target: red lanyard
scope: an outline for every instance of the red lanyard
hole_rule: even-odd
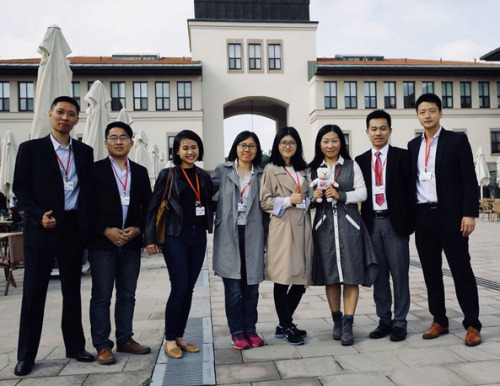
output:
[[[180,166],[181,169],[189,184],[191,188],[195,194],[197,198],[199,205],[201,205],[201,195],[199,181],[198,174],[195,170],[196,176],[197,189],[196,190],[188,177],[187,174],[182,166]]]
[[[298,191],[299,195],[301,193],[300,180],[299,176],[296,171],[295,173],[297,178],[297,181],[295,181],[295,179],[285,167],[285,170],[287,173],[292,179],[296,184]]]
[[[342,165],[340,163],[339,166],[338,170],[334,179],[334,182],[336,182],[340,173],[341,169],[342,169]]]
[[[114,173],[116,177],[119,181],[123,188],[123,196],[126,196],[126,189],[128,180],[129,170],[128,162],[127,161],[126,168],[126,174],[125,183],[123,183],[120,177],[117,173],[115,168],[114,167],[113,163],[110,158],[111,165],[113,169]]]
[[[372,154],[371,160],[372,166],[375,176],[376,186],[378,186],[380,185],[380,181],[383,174],[383,170],[387,161],[387,155],[382,166],[380,173],[377,173],[373,162],[373,156]]]
[[[428,145],[427,144],[427,138],[424,133],[425,143],[426,141],[425,148],[425,158],[424,160],[425,172],[427,172],[427,168],[428,160],[430,155],[430,151],[432,144],[432,138],[430,141]]]
[[[243,202],[243,197],[244,193],[251,183],[251,179],[250,179],[247,185],[245,185],[241,191],[240,195],[241,199],[241,202]]]
[[[70,145],[69,150],[68,160],[67,163],[66,168],[65,168],[63,163],[62,162],[56,151],[56,156],[59,163],[63,170],[64,170],[66,181],[67,183],[69,180],[69,170],[71,158],[71,147]]]

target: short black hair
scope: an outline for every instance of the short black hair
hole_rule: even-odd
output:
[[[379,109],[375,110],[368,114],[367,118],[366,119],[366,128],[369,129],[370,124],[370,120],[375,119],[386,119],[389,128],[391,128],[391,118],[390,114],[383,110]]]
[[[345,159],[350,160],[351,158],[348,152],[344,134],[343,133],[339,126],[330,124],[324,126],[318,131],[315,142],[315,154],[313,160],[309,163],[309,167],[314,170],[318,168],[322,164],[324,160],[324,155],[321,149],[321,141],[324,135],[330,132],[334,132],[338,135],[341,145],[339,155]]]
[[[295,128],[291,127],[284,127],[279,129],[274,139],[270,157],[269,162],[277,166],[281,166],[285,167],[286,165],[279,151],[279,146],[280,142],[285,136],[290,135],[294,139],[297,144],[296,152],[291,158],[290,162],[294,169],[298,171],[306,169],[307,165],[303,157],[303,149],[301,139],[298,132]]]
[[[133,136],[133,131],[131,127],[127,124],[125,122],[119,121],[109,123],[106,127],[105,132],[105,139],[107,139],[109,132],[112,128],[120,128],[126,131],[127,134],[132,140]]]
[[[415,104],[415,108],[418,114],[418,109],[420,104],[424,102],[433,103],[437,105],[439,111],[442,111],[442,104],[441,100],[436,94],[430,93],[425,93],[427,94],[422,94],[417,100]]]
[[[174,139],[173,146],[173,163],[177,166],[182,164],[182,161],[177,153],[179,150],[181,141],[184,139],[189,139],[194,141],[198,144],[199,154],[198,161],[202,161],[203,159],[204,150],[202,141],[198,134],[190,130],[183,130],[176,135]]]
[[[237,159],[237,148],[238,144],[251,137],[254,141],[256,143],[257,149],[256,155],[252,163],[255,166],[259,166],[262,161],[262,151],[260,141],[258,137],[254,132],[248,131],[243,131],[237,135],[233,143],[228,155],[228,161],[233,161]]]
[[[56,98],[52,102],[50,111],[51,110],[52,111],[55,106],[60,102],[66,102],[71,104],[75,106],[77,111],[77,113],[78,115],[80,111],[80,107],[78,103],[74,98],[67,96],[60,96]]]

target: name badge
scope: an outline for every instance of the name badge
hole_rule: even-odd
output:
[[[238,212],[246,212],[246,208],[245,204],[241,203],[238,203]]]
[[[305,201],[304,199],[301,203],[296,205],[297,208],[302,209],[306,209],[306,206]]]
[[[432,176],[432,173],[430,172],[421,172],[419,176],[419,180],[422,181],[430,181]]]
[[[121,196],[121,205],[124,206],[129,206],[130,202],[130,197],[128,196]]]
[[[383,185],[381,186],[375,186],[373,190],[373,193],[376,194],[383,194],[385,193],[385,189]]]
[[[205,214],[205,207],[196,207],[196,216],[204,216]]]
[[[75,188],[75,183],[72,181],[65,181],[64,184],[64,190],[67,191],[73,191]]]

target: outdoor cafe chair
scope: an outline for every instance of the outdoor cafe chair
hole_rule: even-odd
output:
[[[23,232],[15,232],[11,233],[0,233],[0,243],[2,244],[0,248],[0,267],[4,267],[4,272],[6,279],[6,286],[4,294],[7,297],[10,284],[17,288],[17,285],[13,276],[13,272],[15,269],[24,268],[24,259],[23,236]]]

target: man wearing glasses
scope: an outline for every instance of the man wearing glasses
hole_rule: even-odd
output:
[[[144,227],[146,213],[151,195],[150,181],[146,168],[129,160],[128,155],[133,145],[133,132],[129,125],[122,122],[112,122],[105,128],[105,143],[109,156],[102,160],[95,162],[91,169],[89,211],[89,227],[90,231],[88,243],[92,280],[92,294],[90,304],[90,315],[92,342],[97,351],[97,361],[103,365],[116,363],[112,350],[114,343],[110,339],[111,326],[110,319],[110,305],[114,284],[116,284],[115,319],[115,331],[117,351],[133,354],[147,354],[152,350],[148,347],[141,345],[132,339],[133,333],[132,325],[135,303],[135,294],[140,268],[141,249],[143,245],[140,235]]]

